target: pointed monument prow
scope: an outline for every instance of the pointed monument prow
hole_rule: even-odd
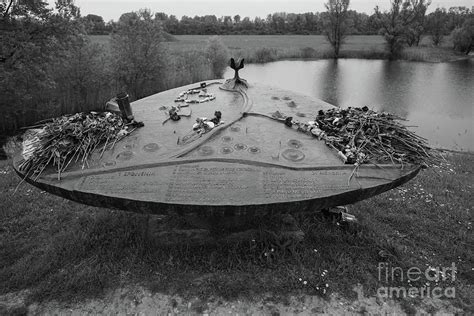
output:
[[[240,69],[244,68],[244,59],[242,59],[236,63],[234,58],[230,58],[230,66],[235,72],[234,77],[233,79],[229,79],[223,84],[223,88],[225,89],[229,89],[234,90],[239,88],[240,87],[244,88],[248,88],[248,85],[245,79],[240,78],[239,73],[238,73]]]
[[[234,78],[239,78],[238,71],[243,68],[244,68],[244,59],[241,60],[239,65],[237,66],[235,62],[234,58],[231,58],[230,63],[230,67],[235,70],[235,74]]]

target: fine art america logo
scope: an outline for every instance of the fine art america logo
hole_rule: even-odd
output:
[[[378,287],[377,296],[384,298],[405,298],[409,297],[430,298],[455,298],[455,286],[448,287],[440,286],[440,282],[453,284],[456,279],[457,268],[454,262],[448,267],[429,267],[424,270],[417,267],[411,267],[405,270],[400,267],[393,266],[386,262],[380,262],[378,266],[378,280],[387,286]],[[411,282],[418,284],[423,284],[423,286],[411,286]],[[403,284],[407,284],[407,286],[392,286],[395,284]]]

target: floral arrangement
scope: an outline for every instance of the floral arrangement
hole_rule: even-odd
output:
[[[88,160],[92,152],[99,148],[102,156],[107,147],[113,147],[117,141],[128,135],[137,128],[143,126],[143,123],[124,119],[120,115],[109,112],[91,112],[89,113],[79,113],[72,115],[67,115],[55,118],[48,122],[43,124],[37,125],[33,128],[26,131],[23,137],[23,143],[22,160],[19,165],[19,170],[25,173],[26,176],[33,176],[37,179],[49,165],[55,166],[57,170],[58,179],[60,179],[62,174],[72,162],[82,162],[82,168],[88,165]]]

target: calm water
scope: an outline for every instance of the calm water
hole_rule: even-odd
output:
[[[413,129],[420,135],[427,138],[432,146],[460,150],[474,150],[473,126],[474,84],[474,60],[438,64],[396,61],[346,59],[336,61],[330,60],[308,61],[282,61],[259,65],[246,65],[240,75],[250,83],[259,82],[273,85],[316,97],[332,104],[344,107],[361,107],[366,105],[374,110],[391,112],[408,119],[407,125],[417,125]],[[233,69],[224,74],[226,78],[233,76]]]

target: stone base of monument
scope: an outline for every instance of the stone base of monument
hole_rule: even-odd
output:
[[[281,214],[265,218],[255,217],[232,216],[215,218],[209,217],[200,217],[196,215],[186,216],[182,216],[175,214],[168,215],[151,215],[147,217],[145,233],[149,243],[156,246],[169,246],[180,244],[204,245],[219,242],[235,243],[255,240],[264,233],[283,246],[303,241],[304,237],[304,233],[299,227],[294,217],[288,214]]]

